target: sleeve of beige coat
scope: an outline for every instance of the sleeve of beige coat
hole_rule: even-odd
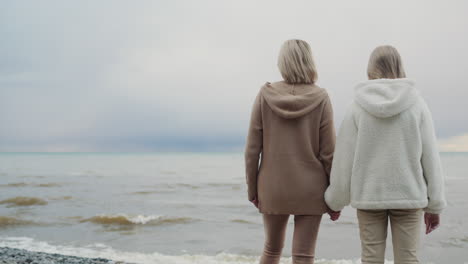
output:
[[[256,98],[253,106],[248,133],[245,151],[246,180],[248,189],[248,198],[251,202],[257,195],[257,179],[259,167],[259,163],[260,155],[262,151],[263,141],[263,128],[262,124],[261,103],[261,94],[259,93]]]
[[[329,179],[330,176],[330,172],[332,165],[334,149],[335,149],[335,142],[336,138],[334,125],[333,118],[333,112],[331,103],[329,98],[327,97],[323,108],[321,120],[320,124],[319,141],[320,146],[319,147],[319,158],[325,170],[326,174]]]
[[[353,112],[351,107],[347,112],[339,130],[336,145],[330,177],[330,184],[325,193],[325,200],[329,208],[335,211],[341,211],[345,205],[349,205],[350,201],[350,192],[351,180],[354,162],[355,150],[355,146],[358,132],[354,120]]]
[[[446,204],[444,185],[444,180],[438,147],[437,140],[434,129],[432,117],[429,109],[424,102],[424,111],[421,123],[421,130],[422,150],[421,163],[423,170],[423,174],[427,184],[427,193],[429,202],[427,207],[423,209],[430,213],[439,214],[445,208]]]

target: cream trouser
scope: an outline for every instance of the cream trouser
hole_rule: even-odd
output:
[[[363,210],[357,209],[357,215],[359,223],[362,252],[361,256],[362,260],[362,264],[384,263],[388,221],[390,218],[390,223],[392,236],[394,259],[394,264],[414,264],[419,263],[417,254],[419,245],[419,241],[422,218],[422,209],[412,209],[398,210],[394,209],[388,210]]]
[[[316,241],[322,216],[320,215],[294,215],[294,228],[292,253],[293,264],[313,264],[314,262]],[[263,214],[265,234],[265,241],[264,250],[260,262],[262,264],[275,264],[279,263],[284,244],[286,229],[289,217],[289,215],[275,215]]]

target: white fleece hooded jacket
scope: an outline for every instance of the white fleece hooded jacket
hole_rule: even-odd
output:
[[[446,205],[444,189],[444,181],[431,114],[425,102],[416,89],[413,81],[405,79],[383,79],[371,80],[360,83],[355,87],[355,101],[347,112],[339,131],[336,145],[329,186],[325,193],[325,201],[332,210],[339,211],[345,206],[349,204],[358,209],[407,209],[424,208],[425,212],[440,213]]]

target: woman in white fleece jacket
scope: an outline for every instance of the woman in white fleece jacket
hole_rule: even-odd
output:
[[[439,226],[439,215],[446,205],[444,190],[444,181],[431,114],[428,107],[416,88],[413,81],[406,78],[398,51],[392,46],[382,46],[375,49],[371,55],[368,67],[369,80],[358,84],[355,89],[355,100],[348,110],[339,131],[331,173],[330,184],[325,194],[326,203],[333,211],[341,211],[348,203],[357,208],[362,248],[362,263],[384,263],[385,247],[389,218],[392,232],[395,263],[418,263],[417,251],[419,244],[419,234],[423,210],[427,234]]]

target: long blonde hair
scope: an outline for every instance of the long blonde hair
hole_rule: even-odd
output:
[[[308,43],[302,40],[295,39],[291,39],[284,42],[280,50],[278,61],[278,67],[283,78],[286,82],[294,84],[303,83],[312,84],[316,82],[317,78],[317,74],[314,61],[312,55],[311,49]]]
[[[379,79],[383,78],[392,79],[401,78],[405,78],[406,76],[403,66],[401,57],[397,49],[392,46],[388,45],[383,45],[385,46],[380,46],[374,49],[370,56],[367,72],[369,79]]]

